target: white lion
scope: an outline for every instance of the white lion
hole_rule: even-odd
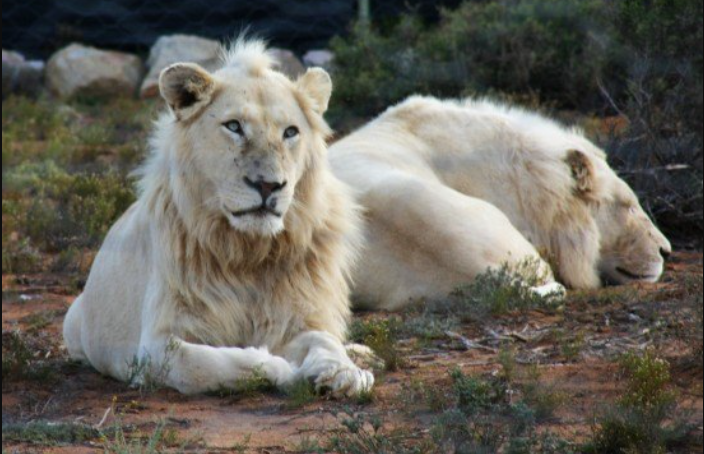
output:
[[[537,114],[485,101],[445,102],[430,98],[413,98],[388,111],[366,127],[330,147],[330,157],[335,175],[356,189],[358,202],[367,210],[365,258],[355,270],[356,298],[364,307],[397,310],[415,299],[440,297],[490,269],[545,257],[559,280],[573,289],[593,289],[605,283],[654,282],[660,278],[672,246],[646,215],[633,191],[609,167],[604,154],[579,131],[567,129]],[[542,292],[559,289],[548,274]]]
[[[350,315],[348,279],[358,245],[359,215],[347,188],[331,174],[326,157],[326,137],[331,133],[323,118],[332,92],[332,80],[322,69],[311,69],[295,83],[272,69],[274,63],[261,42],[240,40],[225,56],[224,68],[212,74],[194,64],[177,64],[163,71],[159,87],[171,110],[157,122],[151,157],[141,173],[141,194],[138,201],[111,230],[97,258],[83,294],[71,307],[64,326],[65,343],[72,357],[89,362],[97,370],[122,381],[139,380],[149,374],[185,394],[203,393],[230,387],[253,374],[260,374],[281,387],[300,379],[308,379],[340,396],[354,396],[372,388],[374,376],[354,365],[343,344]]]

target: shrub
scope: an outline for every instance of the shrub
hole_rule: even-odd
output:
[[[392,372],[399,370],[404,364],[403,356],[398,349],[397,344],[402,328],[402,323],[396,317],[388,320],[363,322],[364,321],[356,321],[352,326],[349,337],[354,342],[361,343],[371,348],[376,355],[384,362],[386,370]]]
[[[468,0],[455,10],[442,10],[440,24],[429,27],[411,13],[387,28],[356,25],[346,38],[334,38],[336,91],[332,115],[336,123],[345,119],[343,113],[364,117],[374,115],[414,93],[456,98],[468,95],[490,96],[526,103],[601,115],[618,115],[627,120],[629,130],[604,140],[612,162],[638,193],[647,209],[672,238],[685,241],[687,246],[701,246],[704,235],[702,155],[702,124],[704,120],[703,3],[699,0]]]
[[[424,444],[417,446],[418,443],[412,433],[400,430],[388,432],[384,430],[383,423],[379,418],[356,415],[348,409],[342,421],[343,428],[331,437],[324,452],[334,452],[340,454],[429,454],[434,451]],[[410,441],[415,441],[415,446],[411,446]]]
[[[34,339],[28,338],[20,332],[2,332],[2,379],[3,385],[15,381],[29,380],[41,383],[54,381],[57,378],[54,370],[48,362],[43,359],[43,355],[47,354],[47,348],[39,343]]]
[[[688,430],[675,413],[676,405],[676,396],[670,386],[671,377],[669,363],[658,358],[653,352],[649,351],[643,354],[630,354],[624,357],[621,366],[624,377],[627,382],[626,390],[617,405],[607,410],[599,421],[593,440],[585,449],[586,453],[617,454],[635,452],[646,454],[663,454],[682,445],[688,434]]]
[[[440,26],[427,28],[412,14],[406,15],[386,33],[361,25],[355,26],[348,38],[335,38],[331,45],[336,54],[337,103],[360,114],[373,114],[413,93],[424,93],[448,97],[471,93],[503,92],[516,95],[535,94],[546,101],[555,102],[563,107],[593,107],[598,93],[596,84],[607,66],[605,27],[601,0],[496,0],[480,2],[466,2],[456,10],[442,10]]]
[[[23,164],[3,175],[5,190],[10,193],[16,193],[26,198],[26,213],[19,230],[47,252],[57,252],[74,247],[94,247],[101,241],[111,226],[135,200],[135,194],[126,178],[114,173],[102,175],[92,174],[69,174],[51,161],[47,161],[39,164]]]
[[[439,302],[439,309],[445,313],[458,315],[465,320],[480,320],[488,316],[501,316],[516,312],[523,312],[536,309],[556,309],[558,301],[551,297],[539,295],[530,289],[540,284],[543,278],[539,272],[539,263],[529,261],[514,267],[506,265],[497,270],[490,270],[476,278],[472,284],[458,288],[446,301]]]
[[[693,241],[699,247],[704,233],[704,217],[702,213],[702,192],[704,187],[702,169],[703,142],[701,125],[704,120],[703,58],[704,20],[703,3],[697,0],[654,0],[647,2],[636,0],[621,0],[612,7],[627,70],[622,83],[627,93],[616,107],[629,119],[629,128],[624,135],[612,137],[607,146],[613,163],[644,200],[647,209],[670,235],[678,239]]]

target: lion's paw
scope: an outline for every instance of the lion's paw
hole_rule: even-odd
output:
[[[316,381],[316,387],[318,391],[329,390],[335,398],[352,398],[357,397],[369,392],[373,389],[375,382],[374,376],[371,372],[351,366],[345,366],[333,369],[319,376]]]

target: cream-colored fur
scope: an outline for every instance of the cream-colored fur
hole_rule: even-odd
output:
[[[299,379],[308,379],[338,395],[354,396],[373,387],[374,377],[353,364],[343,344],[350,315],[348,279],[359,242],[359,214],[347,188],[331,174],[326,157],[327,126],[323,118],[332,90],[331,78],[321,69],[311,69],[295,83],[272,69],[273,62],[262,43],[239,41],[224,57],[224,68],[212,74],[193,64],[178,64],[166,69],[161,78],[161,91],[171,110],[157,122],[150,159],[141,172],[141,194],[138,201],[111,230],[96,260],[83,295],[72,305],[65,323],[65,342],[72,357],[87,361],[99,371],[122,381],[145,379],[146,374],[188,395],[231,387],[238,381],[259,372],[281,387]]]
[[[646,215],[633,192],[606,163],[605,154],[584,137],[580,131],[567,129],[540,115],[486,101],[445,102],[430,98],[413,98],[388,111],[361,130],[335,144],[329,151],[335,174],[355,189],[358,200],[367,211],[365,257],[355,271],[356,299],[370,308],[399,309],[414,299],[443,296],[460,284],[468,283],[485,270],[543,256],[553,265],[554,273],[565,285],[578,289],[598,288],[605,281],[620,284],[633,281],[658,281],[663,271],[664,257],[671,252],[671,246]],[[547,289],[556,288],[550,277],[546,279]]]

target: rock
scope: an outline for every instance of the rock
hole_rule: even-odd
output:
[[[333,62],[335,58],[334,53],[328,50],[311,50],[305,54],[303,58],[303,62],[307,68],[314,67],[319,67],[323,68],[327,70],[331,70]]]
[[[161,72],[170,65],[177,63],[196,63],[211,71],[218,69],[220,65],[220,44],[216,41],[206,39],[194,36],[182,35],[173,35],[160,38],[151,49],[149,58],[147,62],[148,73],[142,84],[140,92],[142,98],[152,98],[158,96],[159,92],[158,82]]]
[[[306,69],[303,64],[293,52],[283,49],[273,48],[269,50],[279,64],[277,69],[293,80],[297,79],[300,76],[305,73]]]
[[[16,94],[33,97],[38,97],[43,88],[43,83],[45,68],[44,62],[38,61],[27,61],[21,54],[2,50],[2,98],[4,99],[11,94]]]
[[[52,93],[64,99],[83,97],[108,98],[113,97],[132,97],[137,93],[143,72],[143,64],[139,57],[129,54],[119,52],[105,51],[77,44],[73,44],[51,56],[47,66],[47,84]]]

